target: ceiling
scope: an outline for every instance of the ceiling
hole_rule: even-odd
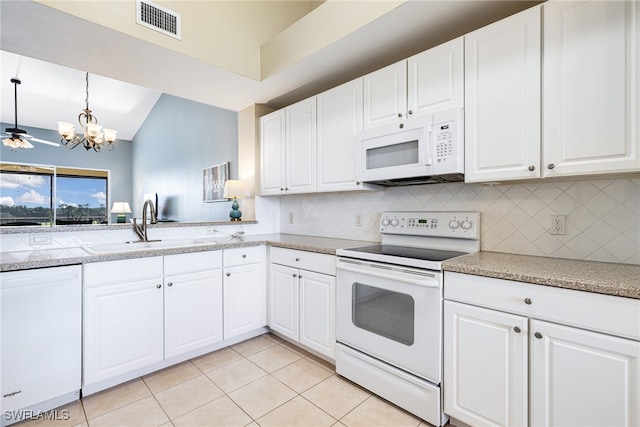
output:
[[[237,112],[254,104],[266,104],[274,108],[282,107],[397,61],[531,6],[540,1],[446,0],[409,0],[379,18],[332,43],[300,59],[268,78],[256,80],[79,18],[32,1],[0,1],[1,35],[1,83],[2,97],[0,121],[13,123],[13,86],[9,80],[17,75],[23,82],[18,88],[19,125],[55,129],[57,120],[75,122],[77,116],[84,107],[85,91],[85,70],[90,72],[90,107],[102,125],[119,130],[118,138],[131,140],[162,92]]]

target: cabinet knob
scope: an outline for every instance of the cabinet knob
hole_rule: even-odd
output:
[[[170,287],[174,286],[173,285],[173,283],[172,282],[168,282],[167,286]]]
[[[300,258],[295,258],[295,260],[296,262],[300,261]]]
[[[543,337],[541,333],[537,332],[535,332],[534,336],[536,337],[534,338],[541,339],[543,338],[541,337]]]
[[[527,297],[527,298],[524,299],[525,304],[530,305],[532,304],[532,300],[531,299]]]
[[[360,181],[356,181],[356,185],[358,186],[362,184],[361,183]]]
[[[520,333],[521,331],[521,330],[517,325],[516,327],[515,325],[514,330],[516,333]]]
[[[301,278],[304,276],[300,275],[297,277],[301,279]]]
[[[404,115],[402,113],[398,113],[398,117],[400,118]]]
[[[284,191],[284,187],[283,189],[281,186],[280,191]]]
[[[227,278],[228,277],[231,275],[228,271],[226,274]]]
[[[403,129],[404,128],[404,124],[401,123],[399,126],[400,129]]]
[[[247,257],[247,255],[246,254],[242,254],[242,257],[243,259]]]
[[[533,171],[535,170],[535,166],[534,165],[530,165],[528,168],[529,171]]]
[[[413,114],[413,111],[412,110],[408,110],[408,114],[411,115]]]
[[[550,163],[547,165],[548,169],[553,169],[555,168],[555,164],[554,163]]]
[[[293,277],[296,278],[297,276],[297,274],[293,274]]]
[[[161,284],[157,284],[156,287],[156,288],[160,289],[158,288],[161,288],[162,285]]]

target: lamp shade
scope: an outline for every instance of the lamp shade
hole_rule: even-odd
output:
[[[129,213],[133,212],[131,210],[128,202],[114,202],[111,211],[111,213],[118,214],[122,214]]]
[[[239,180],[228,180],[225,182],[223,198],[241,198],[245,196],[246,191],[244,182]]]

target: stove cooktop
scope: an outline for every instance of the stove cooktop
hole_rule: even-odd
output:
[[[422,248],[417,248],[382,244],[384,245],[376,245],[352,248],[349,248],[348,251],[353,252],[358,252],[370,254],[383,255],[397,257],[409,258],[421,260],[441,262],[451,258],[467,254],[465,252],[461,252]]]

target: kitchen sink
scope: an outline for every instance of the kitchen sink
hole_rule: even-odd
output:
[[[135,241],[93,244],[81,246],[85,251],[91,254],[102,254],[124,252],[128,252],[174,248],[205,245],[215,245],[219,239],[209,238],[195,238],[191,239],[174,239],[150,241]]]

